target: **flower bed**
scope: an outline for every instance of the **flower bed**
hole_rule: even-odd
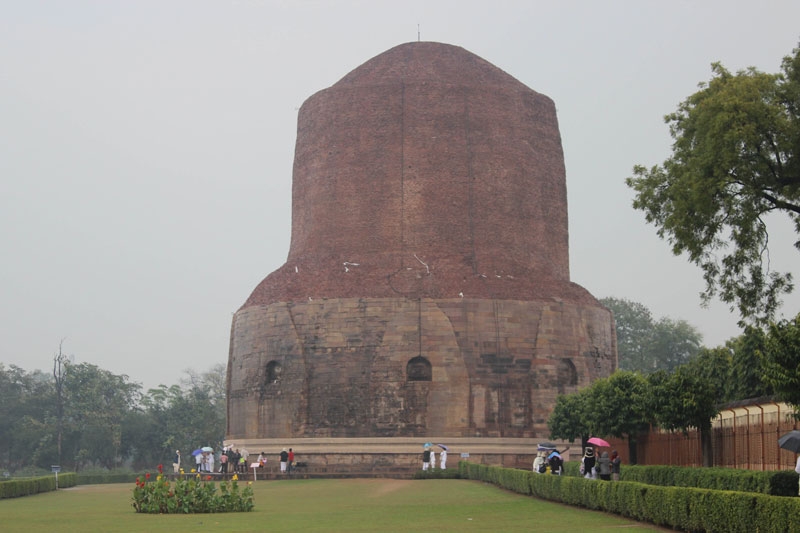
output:
[[[137,478],[133,493],[132,504],[136,512],[158,514],[187,513],[211,513],[252,511],[254,506],[251,481],[243,489],[239,488],[237,476],[233,476],[232,481],[219,483],[219,493],[211,475],[204,477],[200,474],[188,479],[179,479],[172,483],[163,476],[163,465],[158,465],[159,472],[154,481],[150,480],[151,474],[147,473],[144,480]]]

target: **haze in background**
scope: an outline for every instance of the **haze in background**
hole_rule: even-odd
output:
[[[669,247],[631,206],[632,194],[624,184],[634,164],[657,165],[669,155],[671,139],[662,118],[711,76],[710,63],[720,61],[732,72],[750,66],[773,73],[800,40],[800,3],[794,1],[620,2],[567,1],[556,6],[528,1],[288,2],[268,1],[62,2],[0,0],[0,363],[48,371],[62,338],[66,353],[149,386],[176,383],[187,367],[203,371],[227,360],[232,315],[262,278],[284,263],[289,248],[292,165],[298,108],[308,96],[331,85],[367,60],[402,42],[421,40],[444,42],[468,49],[556,102],[566,162],[569,207],[571,279],[598,297],[612,296],[642,302],[656,315],[686,320],[701,332],[708,347],[739,334],[736,315],[719,302],[703,310],[698,295],[704,286],[700,270],[670,253]],[[789,223],[771,230],[771,267],[797,273],[800,262]],[[792,317],[800,310],[800,296],[787,297],[782,316]]]

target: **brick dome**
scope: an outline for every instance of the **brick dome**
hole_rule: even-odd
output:
[[[595,303],[593,296],[569,279],[567,200],[563,156],[554,103],[547,97],[533,91],[507,73],[462,48],[441,43],[415,42],[394,47],[356,68],[331,87],[312,95],[300,108],[293,177],[292,236],[287,262],[256,288],[243,307],[309,298],[374,297],[452,298],[551,299]]]

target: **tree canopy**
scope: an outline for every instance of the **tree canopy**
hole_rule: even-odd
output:
[[[130,382],[127,376],[114,374],[89,363],[75,363],[64,357],[59,347],[52,375],[40,371],[28,372],[13,365],[7,368],[0,362],[0,471],[31,472],[59,463],[66,469],[82,470],[92,468],[142,467],[171,462],[176,449],[182,450],[187,461],[193,448],[209,445],[218,447],[225,436],[225,366],[220,364],[203,373],[189,371],[179,385],[161,386],[142,393],[140,384]]]
[[[800,313],[794,319],[782,321],[771,325],[763,349],[760,354],[764,370],[764,381],[773,387],[779,399],[792,405],[795,411],[795,416],[800,418]]]
[[[665,117],[673,139],[672,154],[663,164],[649,168],[638,165],[625,183],[635,191],[634,208],[644,212],[647,222],[655,225],[659,236],[668,240],[675,255],[687,254],[690,261],[701,268],[706,284],[702,296],[705,303],[715,296],[739,311],[742,323],[766,324],[781,303],[780,297],[793,289],[792,274],[770,270],[766,216],[774,212],[788,216],[800,234],[800,70],[800,47],[782,62],[782,72],[774,74],[763,73],[752,67],[733,74],[717,62],[712,65],[712,78],[678,106],[677,111]]]
[[[684,320],[675,320],[665,317],[655,320],[647,307],[640,303],[618,298],[604,298],[599,301],[614,313],[619,361],[618,366],[621,370],[636,371],[647,373],[659,370],[671,371],[681,364],[687,362],[700,351],[702,336],[696,329]]]

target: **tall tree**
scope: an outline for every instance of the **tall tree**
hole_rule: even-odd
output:
[[[62,349],[64,338],[59,344],[58,353],[54,355],[53,368],[53,373],[55,394],[56,439],[57,451],[56,464],[60,465],[62,458],[62,445],[64,417],[65,393],[64,386],[68,360]]]
[[[766,334],[762,329],[751,326],[747,326],[741,335],[726,342],[724,349],[730,352],[730,370],[727,383],[724,392],[724,401],[734,401],[773,395],[775,390],[765,379],[766,373],[761,356],[765,349],[766,341]]]
[[[700,349],[702,337],[698,331],[684,320],[674,320],[664,317],[656,321],[647,307],[640,303],[618,298],[604,298],[599,301],[614,313],[616,329],[619,363],[618,367],[622,370],[648,372],[659,370],[671,371],[679,365],[688,361]]]
[[[720,377],[717,371],[720,361],[716,351],[705,351],[688,363],[680,366],[671,374],[661,371],[649,375],[648,379],[652,388],[651,401],[653,415],[658,425],[662,428],[672,431],[680,431],[686,434],[693,428],[700,432],[704,467],[713,465],[713,451],[711,437],[712,419],[720,412],[718,407],[721,396],[720,384],[724,377]]]
[[[743,323],[765,323],[773,316],[782,295],[793,290],[792,274],[771,271],[769,262],[766,214],[783,213],[800,230],[800,47],[782,61],[782,73],[768,74],[751,68],[732,74],[717,62],[712,65],[713,78],[678,106],[677,111],[665,117],[674,140],[671,156],[662,164],[648,169],[639,165],[625,182],[637,193],[632,206],[644,212],[647,222],[654,224],[660,237],[668,240],[675,255],[687,254],[690,261],[701,268],[706,284],[702,297],[706,302],[715,296],[738,310]]]
[[[70,454],[68,463],[78,469],[89,464],[110,468],[119,466],[123,455],[122,424],[127,414],[137,402],[140,391],[140,385],[128,381],[128,376],[115,374],[88,363],[73,364],[68,363],[64,384],[66,392],[65,415],[69,423],[67,427]]]
[[[775,392],[779,399],[792,405],[795,411],[795,416],[800,419],[800,313],[794,319],[781,321],[770,326],[764,348],[760,353],[763,364],[765,381],[774,388]]]

